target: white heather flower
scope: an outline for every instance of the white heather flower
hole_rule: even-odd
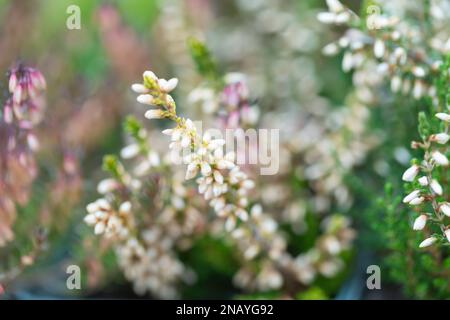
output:
[[[434,193],[436,193],[438,195],[442,195],[443,193],[443,189],[442,187],[436,179],[433,179],[430,184],[430,186]]]
[[[134,92],[141,94],[145,94],[149,92],[149,91],[144,85],[139,83],[136,83],[131,86],[133,87],[131,87]]]
[[[153,96],[149,94],[142,94],[138,96],[137,99],[138,102],[143,104],[152,105],[154,100]]]
[[[133,158],[139,154],[140,149],[138,145],[138,144],[133,143],[121,149],[120,154],[121,158],[125,159],[129,159]]]
[[[434,237],[430,237],[426,239],[419,244],[419,248],[424,248],[432,245],[432,244],[438,239]]]
[[[419,166],[414,164],[405,171],[402,177],[403,180],[409,182],[413,181],[417,175],[419,171]]]
[[[420,190],[415,190],[411,192],[411,193],[404,197],[403,202],[406,203],[410,203],[410,202],[418,197],[420,193]]]
[[[85,216],[84,221],[89,225],[94,227],[94,232],[96,235],[103,234],[108,237],[117,236],[121,238],[126,238],[129,234],[128,226],[131,224],[131,203],[127,201],[121,204],[118,211],[114,210],[106,199],[101,198],[87,206],[88,215]]]
[[[103,194],[109,193],[110,192],[117,188],[118,184],[118,182],[114,179],[110,178],[100,181],[97,187],[97,189],[98,193]]]
[[[450,217],[450,204],[447,202],[445,202],[440,205],[440,211],[446,215],[446,216]]]
[[[408,203],[411,205],[418,205],[422,204],[425,199],[424,197],[417,197],[413,199]]]
[[[422,81],[418,80],[417,79],[414,83],[413,92],[413,97],[418,100],[419,99],[423,96],[425,89],[424,83]]]
[[[374,54],[376,58],[381,58],[384,56],[385,50],[385,45],[383,40],[377,39],[374,44]]]
[[[178,79],[177,78],[173,78],[169,80],[162,79],[158,79],[158,84],[162,92],[168,93],[175,89],[178,83]]]
[[[397,75],[396,75],[391,78],[391,91],[395,93],[399,91],[402,85],[402,79]]]
[[[413,227],[413,230],[422,230],[425,226],[428,218],[427,215],[423,214],[421,215],[415,219]]]
[[[425,70],[422,67],[418,66],[414,66],[412,70],[413,74],[417,77],[423,78],[426,74]]]
[[[435,116],[438,118],[443,121],[450,122],[450,114],[444,113],[437,113]]]
[[[440,133],[432,135],[431,139],[434,141],[435,141],[440,144],[445,144],[449,141],[450,137],[447,133]]]
[[[331,12],[320,12],[319,14],[318,12],[317,18],[319,21],[325,24],[331,24],[335,22],[336,18],[336,14],[335,14]]]
[[[327,56],[332,56],[336,55],[339,51],[339,48],[336,43],[329,43],[329,44],[324,47],[323,46],[322,53]]]
[[[160,119],[165,118],[165,114],[163,110],[159,109],[152,109],[147,111],[146,110],[145,117],[148,119]]]
[[[448,241],[450,242],[450,229],[448,229],[444,231],[444,233]]]
[[[351,70],[354,64],[353,56],[351,52],[347,51],[348,52],[345,52],[342,62],[342,70],[345,72],[347,72]]]
[[[442,154],[442,153],[438,151],[434,151],[432,154],[432,157],[437,164],[444,166],[448,166],[449,162],[446,156]]]
[[[401,48],[402,47],[397,47],[394,51],[393,55],[394,55],[396,61],[401,65],[405,64],[407,59],[407,55],[405,49]]]
[[[426,176],[422,176],[422,177],[418,179],[419,184],[422,186],[427,186],[428,184],[428,178]]]

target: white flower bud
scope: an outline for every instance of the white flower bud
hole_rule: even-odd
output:
[[[418,179],[418,183],[419,182],[421,186],[427,186],[428,184],[428,178],[426,176],[422,176],[422,177]]]
[[[376,58],[381,58],[384,56],[385,50],[385,45],[383,40],[377,39],[374,44],[374,54]]]
[[[418,165],[414,164],[405,171],[402,177],[403,180],[409,182],[413,181],[419,172],[420,167]]]
[[[116,188],[117,184],[116,180],[109,178],[110,179],[105,179],[99,182],[97,189],[98,193],[103,194],[105,194],[112,191]]]
[[[434,237],[430,237],[426,239],[419,244],[419,248],[424,248],[432,245],[437,239]]]
[[[448,241],[450,242],[450,229],[446,229],[444,233]]]
[[[443,193],[443,189],[442,187],[436,179],[433,179],[430,184],[430,186],[434,193],[436,193],[438,195],[442,195]]]
[[[413,227],[413,230],[422,230],[425,226],[428,218],[427,215],[423,214],[421,215],[415,219]]]
[[[416,66],[414,66],[412,70],[413,74],[417,77],[420,77],[421,78],[425,76],[426,75],[425,71],[422,67]]]
[[[422,81],[418,80],[416,81],[415,81],[413,89],[413,96],[415,99],[419,99],[423,96],[425,89],[424,83]]]
[[[119,210],[122,213],[129,213],[131,212],[131,208],[132,208],[131,202],[127,201],[125,202],[124,202],[120,205]]]
[[[342,70],[345,72],[347,72],[351,70],[353,66],[354,61],[353,60],[353,56],[351,52],[347,51],[348,52],[345,52],[342,62]]]
[[[135,83],[137,84],[133,84],[131,88],[132,88],[133,91],[140,94],[144,94],[149,92],[149,91],[143,84]]]
[[[138,145],[133,143],[123,148],[122,149],[120,152],[120,156],[124,159],[130,159],[134,157],[138,154],[140,150]]]
[[[440,144],[445,144],[449,141],[450,137],[447,133],[439,133],[431,136],[431,140],[434,141],[435,141]]]
[[[401,48],[402,47],[397,47],[394,51],[394,56],[398,63],[401,65],[405,64],[407,59],[407,55],[405,49]]]
[[[322,53],[327,56],[332,56],[336,55],[339,51],[339,47],[335,44],[337,43],[329,43],[329,44],[324,47],[323,46]]]
[[[396,93],[397,92],[399,91],[402,85],[402,79],[397,75],[396,75],[391,78],[391,84],[390,82],[392,92]]]
[[[420,190],[415,190],[411,192],[411,193],[404,197],[403,202],[403,203],[407,203],[411,202],[411,201],[419,196],[420,192]]]
[[[149,94],[142,94],[138,96],[137,99],[138,102],[143,104],[152,105],[152,104],[154,100],[153,96],[152,96]]]
[[[317,19],[321,22],[325,24],[330,24],[334,23],[336,18],[336,14],[335,14],[331,12],[321,12],[317,15]]]
[[[447,202],[445,202],[440,205],[440,211],[446,215],[446,216],[450,217],[450,204]]]
[[[97,221],[97,219],[94,214],[89,214],[85,216],[84,221],[87,224],[91,226],[95,224]]]
[[[448,166],[449,162],[446,156],[442,154],[442,153],[438,151],[434,151],[432,154],[432,157],[437,164],[444,166]]]
[[[437,113],[435,116],[439,119],[443,121],[450,122],[450,114],[444,113]]]
[[[152,109],[147,111],[146,110],[145,117],[148,119],[160,119],[165,118],[165,115],[163,110],[157,109]]]
[[[143,77],[145,78],[149,78],[154,80],[158,80],[157,76],[153,73],[155,72],[150,71],[146,71],[143,73]]]
[[[424,197],[417,197],[413,199],[408,203],[411,205],[418,205],[422,204],[425,199]]]

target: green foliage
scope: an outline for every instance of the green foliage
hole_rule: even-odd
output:
[[[368,216],[372,230],[378,235],[377,243],[371,244],[384,253],[383,266],[382,271],[386,270],[390,280],[402,284],[407,296],[421,299],[448,298],[450,293],[450,289],[448,285],[448,269],[445,268],[450,262],[448,248],[443,251],[435,247],[427,249],[419,249],[418,244],[423,240],[421,234],[412,229],[412,221],[414,217],[405,206],[401,204],[401,196],[395,196],[401,194],[401,190],[395,190],[391,183],[387,183],[385,187],[385,196],[378,198]]]
[[[103,159],[103,164],[102,166],[103,170],[109,173],[114,177],[120,180],[122,176],[123,172],[123,169],[121,164],[117,156],[113,155],[105,155]]]
[[[221,75],[218,68],[217,64],[209,50],[205,44],[199,40],[191,36],[188,40],[188,46],[190,50],[191,56],[195,64],[200,75],[201,75],[213,83],[220,86],[222,83]]]
[[[419,133],[424,141],[431,133],[430,127],[431,127],[426,115],[424,112],[419,112],[418,117],[418,124],[419,122],[418,129]]]
[[[296,299],[303,300],[324,300],[329,299],[329,298],[325,292],[319,287],[317,287],[313,286],[305,291],[300,292],[296,295]]]

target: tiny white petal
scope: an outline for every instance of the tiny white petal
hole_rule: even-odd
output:
[[[376,58],[381,58],[384,56],[385,50],[385,45],[383,40],[377,39],[374,44],[374,54]]]
[[[143,77],[145,78],[149,78],[155,80],[157,80],[158,79],[156,75],[155,76],[154,72],[150,71],[146,71],[143,73]]]
[[[440,144],[445,144],[449,141],[450,137],[447,133],[440,133],[432,135],[432,140],[433,140]]]
[[[420,193],[420,190],[415,190],[411,192],[411,193],[404,197],[403,201],[404,203],[408,203],[412,201],[414,199],[418,197]]]
[[[408,203],[411,205],[418,205],[422,204],[425,199],[424,197],[417,197],[413,199]]]
[[[419,184],[422,186],[427,186],[428,184],[428,178],[426,176],[422,176],[422,177],[418,179]]]
[[[437,239],[434,237],[430,237],[426,239],[419,244],[419,248],[424,248],[429,246],[433,244]]]
[[[148,119],[161,119],[165,117],[163,111],[159,109],[153,109],[146,111],[145,116]]]
[[[450,229],[447,229],[444,233],[448,241],[450,242]]]
[[[418,174],[419,170],[419,166],[417,165],[413,165],[407,169],[404,173],[402,177],[403,180],[409,182],[413,181],[417,174]]]
[[[124,213],[128,213],[131,212],[132,205],[131,204],[129,201],[125,201],[127,202],[122,203],[119,208],[119,211]]]
[[[106,225],[102,222],[100,222],[96,224],[94,229],[94,233],[97,235],[101,234],[105,231],[106,227]]]
[[[330,24],[335,22],[336,18],[336,14],[335,14],[331,12],[320,12],[319,14],[318,12],[317,18],[319,21],[325,24]]]
[[[134,157],[139,153],[140,149],[138,145],[136,144],[130,144],[122,149],[120,153],[121,157],[124,159],[130,159]]]
[[[103,194],[105,194],[114,190],[117,185],[117,183],[115,179],[109,178],[110,179],[105,179],[99,182],[97,189],[98,193]]]
[[[90,225],[94,225],[97,221],[97,219],[94,214],[89,214],[85,216],[84,220],[86,224]]]
[[[440,211],[446,215],[446,216],[450,217],[450,204],[448,202],[444,202],[446,203],[441,204],[440,209]]]
[[[428,218],[427,215],[423,214],[421,215],[415,219],[413,227],[413,230],[422,230],[425,226]]]
[[[436,163],[443,166],[447,166],[449,163],[449,162],[446,156],[442,154],[442,153],[438,151],[434,151],[432,154],[432,158],[434,159]]]
[[[441,120],[448,122],[450,122],[450,114],[444,113],[437,113],[435,116]]]
[[[133,91],[140,94],[144,94],[149,92],[149,91],[143,84],[135,83],[137,84],[133,84],[131,88],[132,88]]]
[[[140,103],[150,105],[153,103],[154,97],[149,94],[142,94],[137,97],[137,101]]]
[[[442,195],[443,193],[443,189],[442,187],[437,180],[433,179],[430,184],[431,189],[438,195]]]

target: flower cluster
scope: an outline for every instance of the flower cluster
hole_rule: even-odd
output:
[[[318,14],[318,19],[325,23],[345,23],[350,27],[342,37],[336,41],[329,44],[323,48],[323,52],[328,55],[335,55],[341,50],[345,51],[342,62],[342,69],[347,72],[360,67],[368,60],[375,61],[377,65],[377,72],[390,80],[390,87],[393,92],[400,92],[405,95],[409,95],[418,100],[424,97],[429,97],[437,104],[437,95],[436,88],[433,83],[433,79],[439,72],[439,67],[443,62],[443,58],[449,51],[448,36],[449,38],[448,17],[445,6],[445,1],[434,1],[424,2],[422,6],[433,6],[422,11],[429,12],[430,16],[425,16],[427,28],[418,29],[402,13],[398,13],[387,5],[383,6],[387,12],[368,15],[367,19],[355,21],[350,19],[338,19],[339,12],[349,12],[338,0],[326,0],[330,12],[322,12]],[[364,29],[364,22],[367,26],[367,31],[360,31]],[[377,6],[380,12],[382,7]]]
[[[222,128],[242,128],[253,127],[257,122],[259,118],[259,107],[251,103],[249,96],[249,89],[245,75],[238,73],[228,73],[223,78],[225,84],[223,90],[219,91],[208,85],[202,85],[194,89],[189,95],[188,101],[193,105],[200,105],[203,113],[216,115],[219,119],[219,126]]]
[[[413,141],[411,146],[415,149],[422,149],[424,152],[424,159],[419,163],[415,163],[404,172],[402,179],[407,182],[412,184],[413,189],[409,194],[404,197],[403,202],[408,204],[414,208],[418,215],[415,220],[413,226],[414,230],[421,231],[427,234],[427,238],[420,243],[419,248],[427,247],[437,242],[450,242],[450,230],[447,221],[450,216],[450,205],[448,198],[447,181],[439,181],[441,177],[445,177],[448,171],[449,161],[447,157],[448,149],[448,143],[450,136],[448,132],[449,128],[450,116],[448,113],[437,113],[436,116],[442,123],[442,132],[424,135],[422,142]],[[430,225],[437,227],[436,232]]]
[[[37,174],[37,170],[34,155],[38,147],[38,141],[33,131],[34,127],[42,118],[45,102],[43,94],[46,86],[44,78],[40,72],[36,69],[20,64],[9,71],[9,96],[4,105],[0,122],[0,191],[1,195],[0,200],[0,246],[4,246],[9,241],[13,239],[13,233],[11,228],[16,216],[16,204],[24,204],[28,201],[31,185]]]
[[[136,92],[142,94],[136,99],[142,103],[156,107],[146,112],[146,117],[152,119],[166,118],[176,122],[176,127],[172,129],[167,129],[162,132],[171,136],[170,149],[180,154],[183,150],[188,153],[183,159],[187,164],[185,179],[196,178],[199,193],[203,195],[205,200],[211,205],[226,231],[231,233],[231,237],[235,242],[245,260],[259,260],[262,267],[259,271],[247,263],[236,276],[236,283],[248,289],[256,289],[260,290],[277,289],[285,285],[284,272],[291,274],[299,282],[303,282],[299,275],[303,272],[304,265],[294,263],[295,259],[286,251],[286,240],[281,234],[277,223],[270,215],[263,213],[262,207],[258,204],[249,205],[248,192],[254,187],[254,183],[234,162],[234,154],[223,154],[223,140],[213,139],[207,134],[200,136],[193,122],[189,119],[179,117],[176,112],[176,105],[173,98],[169,94],[176,84],[176,79],[167,80],[158,78],[153,72],[146,71],[143,76],[144,80],[143,84],[133,84],[132,89]],[[346,237],[345,241],[338,243],[347,249],[352,237]],[[341,270],[338,263],[334,271]],[[328,276],[335,275],[335,272],[329,272]],[[350,230],[346,224],[343,229]],[[334,252],[340,253],[340,249]]]
[[[99,182],[97,190],[103,197],[86,206],[88,213],[84,219],[86,223],[94,228],[94,233],[100,236],[115,249],[119,265],[128,280],[132,282],[135,290],[139,295],[148,292],[159,298],[174,298],[178,296],[177,287],[180,281],[191,281],[192,274],[177,257],[178,250],[184,250],[189,247],[194,235],[202,232],[203,225],[202,218],[195,206],[196,202],[187,200],[191,195],[191,191],[182,184],[184,177],[169,167],[167,160],[169,156],[161,157],[157,151],[150,147],[150,135],[135,118],[129,117],[125,123],[125,128],[132,138],[132,142],[122,149],[120,153],[122,160],[128,162],[126,166],[112,156],[105,157],[104,166],[113,176]],[[149,195],[153,200],[148,203]]]

